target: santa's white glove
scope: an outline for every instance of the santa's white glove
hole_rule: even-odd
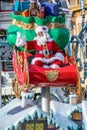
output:
[[[18,30],[17,35],[17,37],[15,45],[18,47],[25,46],[26,45],[26,41],[25,41],[24,37],[22,37],[20,32]]]

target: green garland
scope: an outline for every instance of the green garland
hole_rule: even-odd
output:
[[[11,24],[8,29],[7,38],[8,42],[13,46],[15,46],[16,38],[17,38],[16,34],[17,36],[17,31],[20,31],[22,36],[24,37],[26,41],[32,41],[36,35],[35,30],[32,29],[30,30],[27,29],[27,30],[21,27],[16,26],[18,25]],[[17,15],[11,14],[11,18],[17,20],[19,20],[23,22],[29,24],[27,23],[31,23],[31,24],[35,22],[38,25],[45,25],[49,23],[61,23],[59,24],[63,23],[62,24],[64,23],[65,25],[65,17],[59,16],[56,17],[52,16],[48,16],[44,19],[42,19],[34,17],[24,17],[20,15]],[[49,33],[51,37],[57,44],[61,50],[63,50],[67,44],[69,40],[70,33],[68,29],[63,27],[59,27],[61,28],[51,28],[49,29]],[[23,51],[23,48],[21,47],[19,48],[17,48]]]
[[[62,24],[64,23],[65,25],[65,16],[64,15],[60,16],[55,16],[57,17],[51,16],[46,16],[46,18],[44,19],[38,18],[33,16],[27,17],[23,17],[22,15],[18,15],[10,14],[10,16],[11,18],[16,20],[19,21],[23,22],[24,23],[36,23],[38,25],[46,25],[48,23],[52,23],[50,22],[55,23],[56,22]]]

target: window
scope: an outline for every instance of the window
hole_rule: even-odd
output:
[[[1,12],[6,11],[10,11],[12,7],[13,1],[14,0],[0,0],[0,10]]]
[[[75,6],[76,4],[76,0],[69,0],[70,6]]]
[[[71,6],[75,6],[80,5],[80,0],[68,0],[70,5]]]

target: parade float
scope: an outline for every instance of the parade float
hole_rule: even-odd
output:
[[[79,102],[81,99],[81,88],[79,78],[78,68],[77,67],[76,60],[74,57],[70,57],[66,51],[65,53],[64,49],[68,43],[69,41],[70,32],[69,31],[65,24],[66,20],[65,14],[64,14],[61,9],[59,12],[59,5],[57,4],[51,5],[54,3],[42,3],[38,9],[36,14],[32,14],[34,9],[33,10],[31,6],[30,9],[30,10],[27,9],[21,12],[20,8],[20,6],[18,6],[18,10],[11,14],[12,22],[12,23],[8,29],[8,33],[7,38],[10,44],[14,46],[15,48],[15,50],[13,56],[13,64],[15,75],[15,79],[14,84],[19,84],[15,86],[17,87],[18,85],[18,89],[15,89],[21,91],[22,88],[26,87],[30,87],[30,88],[39,86],[47,88],[48,87],[52,87],[56,86],[57,87],[61,87],[63,86],[69,88],[73,90],[72,87],[74,87],[74,90],[78,97]],[[15,47],[15,45],[17,37],[17,33],[18,31],[20,32],[22,37],[24,37],[26,41],[32,41],[36,37],[35,28],[38,26],[43,26],[43,25],[48,27],[49,29],[49,33],[51,37],[56,43],[60,49],[60,50],[64,51],[65,55],[64,53],[64,63],[62,67],[58,69],[52,69],[42,68],[38,66],[34,65],[30,64],[32,63],[27,63],[27,59],[29,62],[29,58],[35,55],[35,48],[31,50],[26,51],[23,47]],[[54,7],[56,11],[55,13],[54,11]],[[52,9],[50,9],[50,5],[51,7]],[[31,15],[30,13],[31,11]]]
[[[42,3],[25,1],[23,7],[23,2],[17,1],[19,2],[15,2],[15,8],[13,9],[13,13],[10,15],[12,19],[12,24],[9,26],[8,31],[7,38],[8,42],[12,45],[14,49],[13,56],[13,63],[14,73],[13,88],[16,98],[0,110],[0,120],[1,124],[6,120],[6,122],[2,125],[0,125],[0,130],[56,130],[85,130],[84,125],[82,113],[83,108],[85,108],[85,104],[83,101],[83,107],[81,103],[82,99],[82,90],[80,80],[78,65],[78,59],[76,59],[75,55],[70,56],[68,53],[68,49],[66,52],[65,48],[70,41],[69,42],[70,34],[70,33],[66,25],[66,10],[61,8],[58,7],[60,7],[59,3],[55,3],[47,2]],[[17,45],[19,41],[17,39],[18,37],[17,32],[20,32],[20,38],[24,41],[23,45],[25,44],[25,40],[27,44],[30,44],[32,40],[33,42],[36,35],[36,28],[41,26],[42,27],[47,27],[49,28],[48,32],[51,37],[54,41],[58,47],[58,48],[63,54],[64,58],[63,63],[61,67],[53,68],[42,67],[37,65],[32,64],[32,61],[34,57],[36,52],[35,48],[29,49],[27,49],[27,46],[18,46]],[[67,90],[67,97],[69,97],[69,101],[70,102],[66,103],[55,101],[50,101],[50,88],[55,88],[53,87],[59,88],[60,87],[66,90]],[[38,88],[38,87],[42,88],[42,103],[36,103],[36,98],[33,89]],[[74,38],[73,36],[71,40],[75,39]],[[84,113],[85,113],[86,110],[84,109]],[[52,49],[56,48],[54,46]],[[73,49],[72,48],[72,53],[75,54],[73,53]],[[84,119],[86,119],[85,116]]]

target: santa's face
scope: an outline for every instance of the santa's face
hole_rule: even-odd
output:
[[[44,45],[45,45],[47,41],[47,37],[46,33],[42,32],[39,32],[37,35],[37,43],[39,46]]]
[[[42,37],[44,35],[43,32],[38,32],[38,36]]]

